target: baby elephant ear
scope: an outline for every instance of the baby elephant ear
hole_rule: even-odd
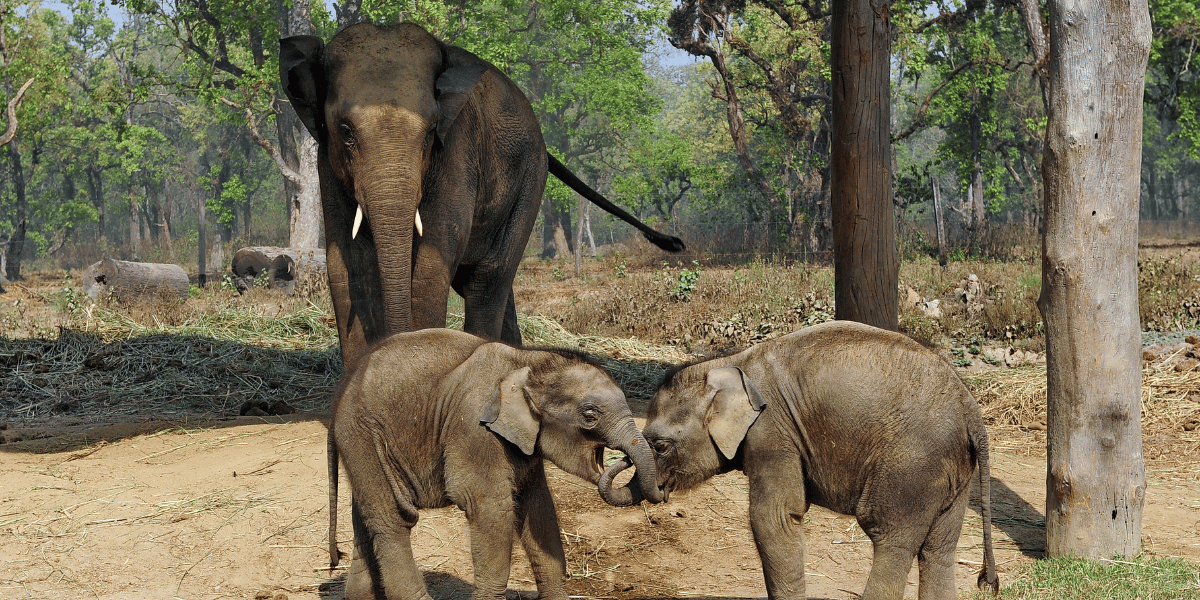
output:
[[[713,369],[708,372],[706,381],[708,385],[716,390],[707,415],[709,435],[725,457],[730,460],[735,456],[748,430],[758,417],[766,404],[759,391],[738,367],[723,367]]]
[[[503,437],[520,448],[525,455],[532,455],[535,449],[540,425],[526,397],[525,388],[531,369],[527,366],[511,372],[503,379],[481,417],[480,422],[493,432]]]

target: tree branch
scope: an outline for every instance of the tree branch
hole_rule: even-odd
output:
[[[967,67],[973,65],[974,61],[967,61],[955,68],[943,81],[933,88],[923,101],[918,111],[909,127],[892,137],[892,142],[903,140],[917,131],[922,125],[932,99],[936,97],[944,87],[948,84]]]
[[[4,134],[0,137],[0,146],[3,146],[10,142],[15,136],[18,124],[16,113],[17,106],[22,99],[24,95],[35,79],[31,77],[17,92],[15,96],[8,101],[6,113],[7,115],[7,129]]]
[[[300,174],[289,166],[285,161],[280,151],[259,132],[257,122],[252,111],[237,104],[224,97],[220,97],[221,102],[235,109],[243,110],[247,121],[247,126],[253,140],[268,153],[277,166],[284,177],[296,185],[300,185]]]

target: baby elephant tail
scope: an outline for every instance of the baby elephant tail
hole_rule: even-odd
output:
[[[981,513],[983,530],[984,550],[984,563],[977,580],[977,588],[982,589],[986,586],[992,587],[994,596],[998,595],[1000,587],[993,550],[991,519],[990,477],[988,435],[981,421],[978,426],[978,433],[971,436],[976,443],[976,453],[980,481]]]

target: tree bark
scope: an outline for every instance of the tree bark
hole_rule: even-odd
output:
[[[9,141],[8,149],[13,186],[16,198],[13,223],[14,229],[8,240],[6,249],[7,261],[5,269],[5,275],[9,281],[17,281],[21,279],[20,271],[26,239],[27,213],[28,208],[26,193],[26,184],[19,146],[20,137],[15,137]]]
[[[1137,234],[1143,89],[1151,36],[1147,2],[1052,0],[1050,4],[1050,108],[1043,167],[1045,198],[1041,294],[1038,304],[1045,322],[1047,341],[1047,552],[1050,556],[1075,555],[1101,558],[1138,555],[1145,487],[1140,420],[1140,341],[1137,278]]]
[[[895,243],[890,148],[890,37],[888,4],[880,0],[849,0],[833,3],[832,81],[833,97],[831,164],[832,207],[834,248],[836,319],[856,321],[891,330],[898,329],[898,257]]]
[[[319,246],[322,223],[322,209],[317,161],[318,144],[305,128],[300,128],[299,157],[299,184],[295,186],[291,200],[289,236],[289,246],[296,248],[315,248]]]
[[[1044,108],[1049,111],[1049,90],[1047,70],[1048,52],[1048,46],[1042,19],[1040,4],[1039,0],[1019,0],[1018,7],[1029,40],[1029,44],[1035,60],[1034,71],[1038,79]]]

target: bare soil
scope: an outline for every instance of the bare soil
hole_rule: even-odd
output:
[[[99,415],[68,427],[65,420],[0,425],[0,511],[0,598],[341,599],[344,567],[328,570],[324,412],[302,412],[281,417],[230,417],[213,420],[139,420]],[[760,564],[748,526],[746,480],[739,472],[724,475],[663,505],[618,509],[605,505],[591,486],[550,466],[549,473],[568,557],[568,591],[572,596],[618,600],[698,597],[757,598],[766,596]],[[1148,554],[1200,560],[1200,391],[1173,394],[1171,413],[1145,429],[1148,481],[1143,521],[1143,545]],[[560,276],[569,264],[524,266],[517,280],[517,302],[522,311],[565,315],[579,322],[600,319],[590,306],[621,295],[645,322],[644,330],[611,332],[689,347],[687,323],[716,321],[720,315],[699,310],[700,304],[642,302],[665,296],[680,267],[661,279],[644,278],[648,288],[639,295],[607,280],[618,262],[592,262],[592,280]],[[1014,423],[992,427],[992,493],[995,548],[1002,582],[1011,582],[1014,570],[1043,556],[1045,487],[1044,426],[1020,417]],[[871,558],[871,544],[852,518],[813,507],[806,517],[806,568],[810,598],[856,599],[865,585]],[[451,508],[425,511],[414,532],[414,551],[434,598],[469,598],[471,590],[469,539],[462,511]],[[983,556],[977,498],[966,517],[958,548],[960,595],[969,597]],[[57,322],[50,312],[31,317],[43,305],[33,281],[3,297],[7,315],[32,334],[49,333]],[[533,598],[534,585],[522,551],[515,549],[509,596]],[[349,486],[343,482],[339,513],[341,549],[350,552]],[[746,272],[712,268],[702,281],[737,281]],[[1166,241],[1160,252],[1197,254],[1196,246]],[[915,598],[917,575],[914,567],[905,596]],[[809,311],[822,309],[804,298],[788,299]],[[733,333],[748,340],[761,331],[749,326]],[[728,302],[717,286],[697,292]],[[49,277],[38,286],[52,289],[62,282]],[[644,411],[644,399],[632,399],[635,415]],[[773,324],[779,331],[796,327],[790,320]],[[777,275],[802,279],[811,275],[798,272]]]
[[[320,415],[298,414],[285,417],[240,417],[187,426],[162,421],[115,425],[0,445],[0,598],[290,598],[340,598],[344,569],[326,569],[325,427]],[[706,597],[755,598],[766,596],[760,566],[747,523],[746,480],[740,473],[727,474],[664,505],[619,509],[605,505],[591,486],[551,466],[549,474],[568,555],[571,596],[612,599]],[[1029,452],[1032,433],[1014,432],[1011,436],[993,435],[993,525],[1002,580],[1011,580],[1012,569],[1042,556],[1045,459]],[[816,598],[855,599],[865,585],[872,547],[853,519],[815,507],[806,516],[808,595]],[[1144,546],[1150,554],[1200,560],[1200,481],[1178,479],[1178,470],[1156,474],[1151,466],[1143,524]],[[469,598],[471,575],[468,532],[461,510],[451,508],[425,511],[414,532],[414,551],[434,598]],[[982,558],[981,522],[975,502],[965,521],[958,551],[960,592],[969,594]],[[530,598],[535,590],[525,557],[517,549],[510,584],[510,598]],[[339,513],[341,549],[350,552],[349,489],[344,483]],[[914,568],[905,597],[916,595]]]

